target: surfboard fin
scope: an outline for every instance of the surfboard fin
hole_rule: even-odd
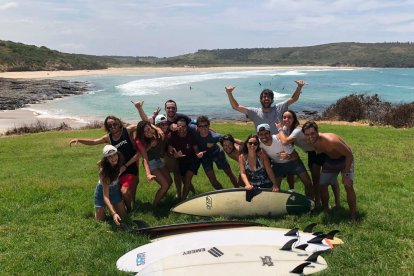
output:
[[[256,196],[262,192],[261,190],[257,188],[254,188],[250,190],[246,190],[246,200],[247,202],[251,202],[252,199]]]
[[[317,236],[313,238],[312,239],[307,241],[309,243],[317,244],[321,244],[324,239],[326,238],[326,234],[322,234],[322,235]]]
[[[296,228],[294,228],[292,229],[286,233],[285,234],[284,236],[298,236],[298,230],[300,229]]]
[[[322,231],[320,231],[312,233],[312,235],[317,236],[324,234]]]
[[[333,240],[335,235],[341,231],[338,230],[334,230],[330,231],[330,232],[326,234],[326,238],[332,240]]]
[[[294,248],[296,248],[301,250],[305,250],[308,246],[308,244],[304,244],[306,243],[302,244]]]
[[[312,223],[308,225],[304,228],[303,232],[307,233],[311,233],[313,230],[313,228],[318,224],[316,223]]]
[[[327,250],[322,250],[315,252],[304,261],[310,262],[314,262],[313,263],[317,262],[317,259],[320,255],[329,251],[329,249]]]
[[[310,265],[312,263],[310,262],[306,262],[304,263],[303,263],[294,268],[291,272],[290,270],[290,273],[301,274],[302,276],[304,268]]]
[[[283,246],[280,250],[288,251],[292,250],[292,245],[297,241],[299,240],[297,239],[292,239],[290,240],[286,243]]]

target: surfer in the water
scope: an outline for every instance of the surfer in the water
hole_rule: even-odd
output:
[[[316,152],[325,153],[327,156],[323,164],[320,179],[320,193],[323,207],[325,212],[329,212],[329,197],[328,186],[333,184],[337,181],[337,177],[341,172],[342,176],[342,180],[347,194],[347,199],[351,214],[351,218],[354,222],[356,219],[356,196],[354,188],[354,159],[352,151],[348,144],[339,136],[333,133],[319,133],[318,126],[314,121],[308,121],[303,125],[302,130],[305,135],[308,142],[310,144],[314,147]]]
[[[98,162],[99,170],[99,181],[96,187],[94,196],[95,208],[95,218],[99,221],[104,221],[106,217],[105,212],[105,208],[107,208],[115,224],[120,225],[121,218],[125,217],[126,213],[125,205],[122,200],[119,184],[119,176],[125,168],[122,155],[113,145],[106,145],[103,149],[103,158]]]

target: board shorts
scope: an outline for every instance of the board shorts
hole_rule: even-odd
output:
[[[325,161],[322,167],[321,175],[320,176],[320,185],[327,185],[334,184],[337,182],[337,178],[340,172],[344,177],[345,161],[345,157],[343,156],[337,159],[332,159],[328,156],[325,156]],[[351,172],[349,176],[352,181],[354,180],[354,165],[352,161],[351,168]]]
[[[94,198],[94,202],[95,208],[105,208],[106,206],[103,195],[103,186],[99,181],[95,189]],[[109,197],[111,204],[115,205],[121,202],[122,198],[120,189],[119,185],[110,185],[109,188]]]
[[[157,158],[155,159],[153,159],[149,161],[149,167],[150,171],[154,171],[154,170],[163,168],[164,166],[164,164],[161,159]]]
[[[223,170],[230,168],[230,166],[228,162],[224,152],[221,150],[217,153],[219,154],[211,155],[207,154],[203,156],[202,161],[202,165],[205,172],[208,172],[213,170],[213,163],[215,163],[218,169]]]
[[[200,164],[201,163],[199,159],[187,158],[178,158],[178,163],[179,169],[181,176],[186,176],[184,175],[189,171],[193,172],[194,175],[197,175]]]
[[[272,162],[272,169],[275,175],[275,177],[285,177],[288,175],[299,175],[307,171],[301,159],[296,159],[298,160],[293,160],[286,163],[280,163]]]
[[[132,187],[136,184],[137,180],[137,176],[133,174],[127,173],[123,173],[120,177],[119,175],[118,183],[119,181],[119,185],[122,189],[122,187]]]
[[[314,151],[309,151],[307,152],[308,156],[308,167],[310,168],[315,164],[319,166],[323,166],[326,156],[326,154],[324,153],[317,153]]]

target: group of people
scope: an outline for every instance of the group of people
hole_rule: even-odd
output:
[[[127,125],[114,115],[106,117],[104,123],[106,134],[97,139],[71,139],[70,145],[79,143],[87,145],[106,144],[103,150],[102,159],[98,162],[99,170],[99,180],[95,190],[95,219],[105,220],[105,207],[112,216],[114,222],[118,224],[127,211],[132,210],[139,180],[138,167],[141,158],[148,182],[155,180],[159,186],[152,203],[155,209],[174,181],[177,200],[186,199],[190,192],[196,193],[192,181],[201,165],[214,189],[224,189],[215,174],[214,163],[218,169],[223,170],[234,187],[244,186],[247,190],[265,188],[271,188],[275,193],[280,190],[282,179],[286,176],[290,191],[294,192],[294,177],[298,176],[304,185],[306,196],[315,200],[316,204],[322,204],[324,211],[329,212],[329,196],[328,185],[332,185],[336,206],[340,205],[337,177],[341,171],[352,219],[356,220],[356,198],[353,186],[353,156],[350,147],[337,135],[330,133],[319,133],[317,124],[308,120],[301,129],[295,112],[287,108],[298,100],[305,82],[296,80],[297,88],[289,99],[273,105],[273,90],[264,89],[260,95],[261,108],[240,106],[233,95],[235,87],[229,86],[225,88],[232,108],[246,115],[255,124],[255,134],[249,135],[245,141],[234,138],[231,134],[223,135],[210,128],[210,120],[205,116],[199,116],[195,121],[184,114],[177,113],[177,103],[171,99],[165,102],[165,115],[159,114],[161,108],[157,108],[150,117],[143,110],[144,101],[132,102],[140,115],[141,121],[136,125]],[[294,147],[298,147],[308,153],[308,165],[312,178],[310,176]],[[226,157],[238,162],[240,170],[239,177],[235,176]]]

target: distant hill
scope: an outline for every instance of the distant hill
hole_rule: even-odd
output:
[[[254,66],[263,65],[286,66],[336,66],[412,68],[414,67],[414,43],[360,43],[348,42],[327,44],[314,46],[302,47],[262,48],[200,50],[194,53],[172,57],[160,58],[155,57],[111,56],[100,56],[73,54],[64,53],[49,49],[44,46],[40,47],[7,41],[0,40],[0,71],[26,71],[49,70],[75,70],[86,69],[90,70],[118,66]]]
[[[200,50],[196,53],[161,59],[155,64],[174,65],[214,66],[241,65],[253,65],[308,66],[345,66],[368,67],[390,67],[403,68],[414,67],[414,43],[345,43],[336,43],[313,46],[303,47],[265,48],[234,49]]]
[[[33,71],[44,70],[48,71],[57,70],[69,70],[92,69],[104,69],[110,66],[119,65],[121,62],[113,58],[78,54],[69,54],[56,51],[43,46],[41,47],[8,41],[4,41],[0,40],[0,71]]]

